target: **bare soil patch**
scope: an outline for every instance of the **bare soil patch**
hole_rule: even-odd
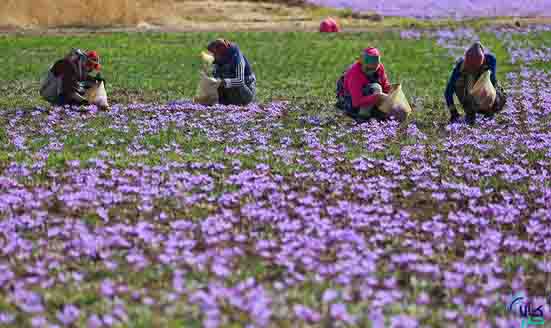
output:
[[[303,6],[300,1],[238,1],[204,0],[92,0],[85,1],[77,0],[4,0],[0,5],[0,27],[7,29],[25,29],[83,27],[95,28],[102,27],[134,27],[139,26],[186,27],[192,22],[201,22],[214,24],[219,22],[236,23],[256,23],[308,19],[309,6]]]

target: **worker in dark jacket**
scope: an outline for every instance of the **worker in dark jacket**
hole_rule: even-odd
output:
[[[467,124],[474,124],[476,118],[476,114],[479,113],[490,116],[502,110],[506,102],[506,95],[502,87],[498,85],[496,77],[496,58],[493,54],[484,54],[484,48],[480,42],[476,42],[466,51],[465,56],[457,61],[447,85],[445,92],[446,103],[451,115],[451,123],[457,122],[460,117],[454,102],[453,95],[456,94],[465,112],[466,120]],[[469,92],[480,77],[486,70],[490,70],[490,78],[493,85],[496,90],[496,99],[490,109],[482,111],[479,105]]]
[[[46,77],[43,81],[40,92],[43,98],[55,105],[84,105],[88,104],[87,100],[84,96],[87,89],[101,81],[105,82],[99,73],[95,76],[90,75],[94,71],[100,72],[101,68],[97,52],[93,51],[84,52],[79,49],[74,49],[64,58],[59,60],[50,68]]]
[[[207,50],[215,56],[213,76],[221,81],[218,91],[219,95],[219,103],[225,105],[246,105],[255,100],[256,92],[256,79],[251,66],[248,60],[243,54],[237,45],[224,39],[218,39],[208,44]]]

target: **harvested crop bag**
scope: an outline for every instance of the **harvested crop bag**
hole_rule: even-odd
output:
[[[219,99],[218,90],[219,84],[220,86],[220,81],[208,76],[205,72],[200,72],[200,80],[199,85],[197,90],[197,94],[193,99],[195,103],[206,105],[212,105],[217,103]]]
[[[496,90],[493,85],[490,78],[490,70],[486,70],[480,77],[474,85],[470,92],[471,95],[480,106],[480,110],[489,110],[495,102],[496,96]]]
[[[391,92],[386,98],[383,102],[378,108],[380,111],[390,115],[394,114],[398,117],[406,118],[412,111],[412,109],[407,100],[403,92],[400,84],[393,84],[392,87]]]
[[[219,85],[220,87],[220,81],[212,77],[208,76],[207,72],[210,68],[214,62],[214,58],[206,52],[201,52],[201,58],[203,62],[202,68],[200,72],[200,79],[196,95],[193,99],[193,102],[205,105],[212,105],[218,103],[219,99],[218,90]]]
[[[214,57],[208,53],[204,51],[201,52],[201,57],[203,64],[203,68],[207,68],[214,63]]]
[[[108,101],[106,92],[103,81],[93,86],[86,91],[85,97],[88,101],[91,104],[96,105],[100,107],[108,107]]]

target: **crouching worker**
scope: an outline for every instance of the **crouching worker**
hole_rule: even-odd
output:
[[[391,90],[391,86],[389,82],[383,65],[380,61],[380,53],[378,49],[371,47],[364,49],[359,60],[350,66],[337,83],[337,107],[343,110],[352,118],[362,120],[374,118],[378,120],[388,119],[391,116],[378,110],[378,106],[383,102],[388,94]]]
[[[101,67],[98,54],[94,51],[89,51],[85,53],[79,49],[73,49],[66,57],[57,61],[48,71],[47,75],[42,82],[40,93],[43,98],[54,105],[87,105],[88,101],[85,97],[86,91],[93,86],[100,82],[105,82],[99,73],[95,76],[90,75],[94,71],[100,71]]]
[[[223,39],[218,39],[208,44],[207,49],[214,57],[214,69],[213,74],[214,78],[221,80],[220,86],[218,90],[219,98],[219,103],[225,105],[246,105],[254,101],[256,94],[256,78],[249,62],[236,44]]]
[[[456,95],[464,110],[465,114],[465,121],[469,124],[474,124],[477,112],[489,117],[502,110],[506,102],[506,95],[502,87],[498,86],[496,78],[496,57],[491,54],[485,54],[483,46],[480,42],[475,42],[466,52],[464,58],[459,59],[454,68],[445,91],[445,97],[447,105],[451,115],[450,123],[458,122],[460,117],[454,102],[453,95]],[[469,92],[484,72],[490,70],[490,79],[492,84],[496,91],[496,96],[494,102],[489,107],[483,108]]]

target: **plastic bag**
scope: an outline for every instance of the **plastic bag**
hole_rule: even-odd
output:
[[[103,82],[101,82],[93,86],[86,91],[85,97],[88,101],[91,104],[96,105],[99,107],[105,107],[103,108],[109,107],[106,91]]]
[[[209,66],[213,64],[214,62],[214,57],[210,54],[204,51],[202,51],[201,54],[201,58],[204,64],[205,65],[209,65]],[[204,67],[207,68],[209,67]]]
[[[493,85],[490,78],[490,71],[485,71],[480,77],[473,87],[469,92],[479,106],[480,110],[484,111],[490,109],[494,103],[496,98],[496,90]]]
[[[214,62],[214,58],[209,54],[205,52],[201,52],[201,57],[203,62],[202,69],[200,72],[200,79],[198,87],[196,96],[193,98],[193,102],[205,105],[212,105],[218,103],[219,98],[218,91],[221,81],[218,80],[212,77],[208,76],[207,72],[210,68],[213,62]]]
[[[212,105],[218,103],[219,97],[218,92],[218,88],[220,85],[220,81],[211,77],[207,76],[207,74],[201,71],[200,74],[201,75],[199,85],[197,90],[197,94],[194,98],[193,101],[200,104],[207,105]]]
[[[378,108],[382,112],[390,116],[393,116],[400,121],[404,121],[412,111],[412,109],[407,100],[403,92],[400,83],[392,85],[391,93],[389,94]]]

